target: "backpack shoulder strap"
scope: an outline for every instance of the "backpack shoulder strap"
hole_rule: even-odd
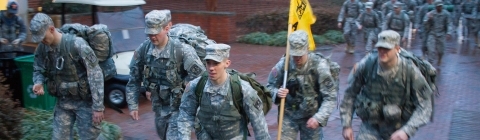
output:
[[[204,72],[199,80],[199,81],[196,86],[195,91],[196,97],[197,95],[197,100],[200,104],[200,102],[202,98],[203,91],[207,81],[208,77],[208,73],[206,72]]]
[[[243,97],[241,83],[240,78],[241,80],[240,75],[239,75],[235,73],[231,74],[230,84],[232,92],[232,99],[233,97],[235,107],[240,111],[240,114],[244,115],[245,113],[243,109]]]
[[[247,128],[244,132],[244,140],[246,140],[247,136],[251,136],[251,135],[248,129],[248,125],[249,119],[244,109],[243,108],[243,94],[242,92],[241,81],[239,80],[243,79],[240,74],[239,74],[234,71],[235,72],[231,72],[231,78],[230,83],[232,95],[232,99],[235,106],[238,110],[244,120],[244,128]]]

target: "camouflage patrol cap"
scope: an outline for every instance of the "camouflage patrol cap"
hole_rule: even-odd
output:
[[[380,47],[388,49],[390,49],[394,48],[394,47],[399,45],[400,41],[400,34],[395,31],[391,30],[386,30],[379,33],[378,37],[378,41],[375,46],[376,47]]]
[[[47,15],[43,13],[37,13],[32,19],[30,23],[30,31],[32,34],[32,41],[36,43],[42,41],[45,36],[46,32],[49,27],[54,25],[54,24],[51,18]]]
[[[394,5],[393,3],[393,7],[395,8],[404,6],[403,5],[403,3],[397,1]]]
[[[302,56],[308,53],[308,48],[309,44],[308,40],[308,36],[306,32],[302,30],[299,30],[292,32],[289,37],[290,50],[289,54],[292,56]]]
[[[229,52],[231,47],[229,45],[225,44],[209,44],[211,45],[207,45],[205,49],[206,51],[206,57],[203,59],[205,60],[209,60],[207,59],[213,60],[217,62],[220,62],[228,58],[229,58]]]
[[[443,1],[441,0],[435,0],[434,3],[435,6],[443,6]]]
[[[165,26],[171,21],[171,15],[170,10],[154,10],[145,15],[145,22],[146,26],[145,31],[146,34],[158,34],[163,28]]]
[[[365,8],[372,8],[373,6],[373,2],[366,2],[365,4]]]

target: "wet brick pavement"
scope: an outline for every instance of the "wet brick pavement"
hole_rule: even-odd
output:
[[[452,40],[447,42],[443,65],[437,67],[439,71],[438,80],[438,87],[440,94],[435,100],[435,108],[434,121],[419,129],[415,136],[410,139],[415,140],[448,140],[450,135],[457,135],[468,134],[461,131],[450,131],[453,122],[452,117],[454,110],[459,110],[470,112],[479,112],[480,104],[480,78],[480,50],[474,45],[473,40],[468,40],[461,45]],[[245,72],[253,72],[257,73],[257,79],[262,83],[266,83],[266,79],[269,71],[284,53],[285,47],[276,47],[242,44],[233,43],[231,51],[232,68]],[[154,124],[154,114],[151,110],[151,104],[142,97],[140,108],[140,120],[134,121],[129,118],[127,109],[122,109],[126,114],[120,114],[110,109],[106,110],[106,120],[113,122],[121,127],[125,139],[140,140],[146,139],[151,140],[159,139],[156,135]],[[345,89],[347,76],[351,69],[353,64],[359,60],[364,56],[364,48],[361,41],[358,41],[355,54],[348,54],[344,53],[344,49],[345,45],[331,46],[317,46],[317,51],[321,52],[325,55],[331,55],[332,60],[338,62],[341,66],[340,83],[340,91],[339,96],[343,99],[343,93]],[[342,128],[340,124],[339,114],[338,109],[333,112],[330,118],[327,126],[323,128],[325,140],[342,140]],[[272,139],[276,139],[277,133],[277,115],[278,111],[275,105],[266,117]],[[421,57],[421,48],[414,44],[419,44],[419,39],[416,39],[412,48],[407,48],[407,50],[412,51]],[[480,117],[476,116],[468,116],[468,112],[464,117],[461,113],[456,116],[469,119],[473,122]],[[354,123],[354,133],[358,132],[359,120],[355,118]],[[471,129],[479,130],[477,126],[471,126]],[[251,137],[248,139],[255,139]]]

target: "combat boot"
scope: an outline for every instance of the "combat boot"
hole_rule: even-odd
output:
[[[350,47],[349,48],[348,53],[353,54],[354,52],[354,47],[352,46]]]
[[[480,48],[479,39],[477,36],[475,39],[475,44],[476,44],[478,48]]]
[[[438,66],[442,65],[441,64],[443,55],[438,55],[437,67]]]

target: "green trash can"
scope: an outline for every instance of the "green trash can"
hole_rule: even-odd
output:
[[[21,75],[22,88],[23,98],[23,104],[25,108],[37,108],[47,110],[53,110],[56,102],[56,98],[50,95],[47,90],[46,86],[44,86],[45,95],[35,95],[32,90],[33,86],[33,79],[32,81],[33,73],[33,69],[34,55],[27,55],[25,56],[15,58],[15,62],[19,69],[20,69]]]

